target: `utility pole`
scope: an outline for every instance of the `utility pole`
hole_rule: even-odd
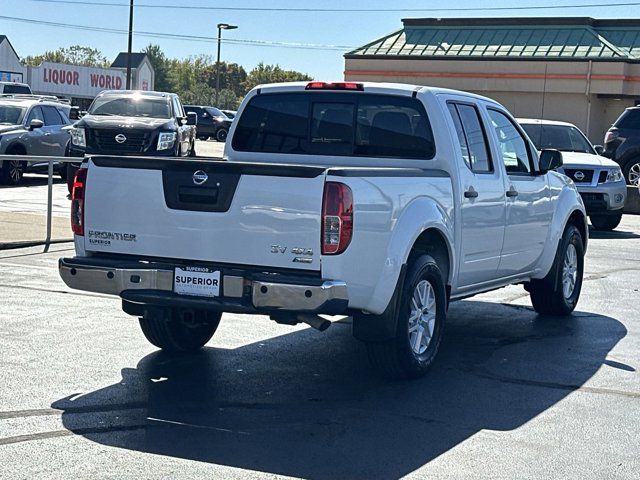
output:
[[[127,67],[126,74],[126,89],[129,90],[131,89],[132,59],[131,60],[132,50],[133,27],[134,5],[134,0],[130,0],[129,20],[128,41]]]
[[[224,23],[219,23],[217,26],[218,33],[217,40],[217,50],[216,73],[216,82],[215,99],[216,107],[218,107],[219,96],[220,84],[220,64],[221,42],[221,31],[224,30],[238,29],[238,26]]]

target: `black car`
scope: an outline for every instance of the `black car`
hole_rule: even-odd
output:
[[[205,140],[213,138],[220,142],[224,142],[226,138],[232,122],[233,121],[220,110],[214,107],[208,106],[201,106],[185,105],[184,109],[188,112],[194,112],[197,116],[197,135],[199,140]]]
[[[632,185],[638,185],[640,178],[640,106],[627,108],[606,133],[604,141],[604,155],[616,161],[621,167],[627,184]]]
[[[70,130],[71,137],[70,154],[74,157],[82,157],[87,154],[149,156],[167,156],[172,157],[195,156],[196,122],[196,114],[186,114],[177,94],[145,91],[103,91],[95,98],[86,114]],[[70,185],[78,165],[69,168],[67,180]]]

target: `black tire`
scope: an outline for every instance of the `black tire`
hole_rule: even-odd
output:
[[[618,226],[621,221],[622,217],[622,211],[612,214],[591,215],[589,218],[592,225],[596,230],[603,231],[612,231]]]
[[[584,267],[584,245],[581,233],[575,225],[569,224],[565,229],[551,270],[546,277],[540,280],[532,280],[528,287],[532,303],[536,312],[542,315],[566,316],[570,314],[576,307],[581,291]],[[576,275],[572,289],[565,292],[564,285],[564,277],[570,271],[565,269],[565,262],[571,245],[575,251],[577,265],[575,269]]]
[[[24,173],[26,165],[25,162],[14,160],[6,160],[2,162],[2,167],[0,170],[0,178],[4,184],[11,185],[17,185],[21,183]],[[17,153],[8,153],[10,155]]]
[[[638,186],[638,182],[640,173],[640,158],[633,158],[625,163],[623,168],[623,172],[627,185],[633,185]]]
[[[144,317],[139,318],[140,327],[148,341],[155,346],[169,352],[189,352],[197,350],[204,346],[211,338],[218,327],[222,313],[203,310],[191,310],[187,311],[175,309],[169,310],[158,310],[153,313],[147,312]]]
[[[416,378],[425,374],[431,366],[436,356],[442,339],[447,307],[445,281],[436,261],[430,255],[421,255],[413,260],[407,272],[397,313],[397,322],[395,338],[382,342],[366,342],[369,360],[372,366],[386,377],[396,379]],[[424,351],[420,353],[421,343],[417,353],[411,343],[415,339],[410,332],[412,301],[418,287],[425,280],[432,288],[435,299],[435,316],[430,338]],[[422,331],[427,332],[430,328],[426,326]],[[411,328],[416,328],[417,322]]]
[[[216,133],[216,140],[219,142],[225,142],[228,134],[228,130],[224,128],[220,128]]]

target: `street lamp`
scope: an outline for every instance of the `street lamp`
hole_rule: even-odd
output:
[[[220,23],[216,25],[218,30],[217,45],[217,51],[216,74],[216,82],[215,99],[216,107],[218,107],[219,94],[220,86],[220,61],[221,39],[221,30],[228,30],[237,29],[238,26],[225,23]]]

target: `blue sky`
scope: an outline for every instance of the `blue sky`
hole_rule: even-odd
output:
[[[135,4],[206,6],[230,7],[327,8],[383,8],[443,8],[439,11],[421,12],[312,12],[211,11],[174,8],[168,9],[136,8],[134,29],[143,32],[175,33],[211,37],[216,35],[215,24],[223,22],[237,24],[239,29],[223,33],[223,37],[259,41],[347,46],[356,47],[401,27],[401,17],[499,16],[591,16],[597,18],[628,18],[640,16],[640,6],[616,6],[543,10],[483,11],[483,7],[506,7],[608,4],[626,1],[587,0],[457,0],[454,7],[475,9],[467,12],[452,12],[445,7],[453,5],[450,0],[419,1],[415,0],[369,0],[365,1],[345,0],[311,1],[273,0],[268,2],[255,0],[216,1],[212,0],[135,0]],[[0,17],[0,33],[8,36],[20,56],[25,56],[76,44],[98,48],[111,60],[118,52],[126,50],[126,34],[88,31],[23,23]],[[124,30],[128,28],[128,6],[98,6],[100,2],[124,4],[129,0],[84,0],[89,5],[52,4],[34,0],[0,0],[0,16]],[[305,72],[319,79],[341,79],[344,66],[341,50],[310,50],[249,45],[222,44],[222,59],[236,62],[249,69],[262,61]],[[134,39],[134,50],[139,50],[151,42],[159,44],[168,56],[181,58],[201,54],[215,54],[215,42],[154,38],[138,35]]]

